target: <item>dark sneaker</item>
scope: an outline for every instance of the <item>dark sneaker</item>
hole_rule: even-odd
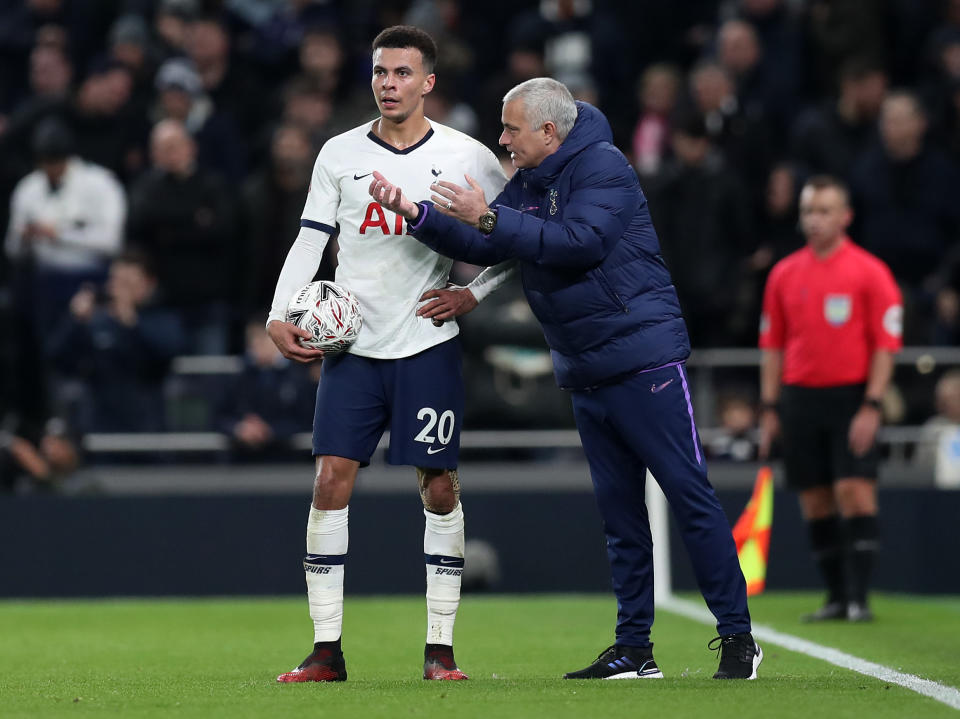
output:
[[[707,647],[716,650],[720,656],[719,668],[712,678],[717,679],[743,679],[752,680],[757,678],[757,669],[763,658],[762,650],[754,640],[751,633],[742,633],[713,638]],[[715,642],[720,642],[715,647]]]
[[[846,619],[851,622],[872,622],[875,616],[866,603],[856,602],[850,602],[846,608]]]
[[[423,679],[428,680],[466,680],[470,677],[459,669],[455,661],[452,646],[433,644],[425,645]]]
[[[612,645],[602,652],[594,663],[582,670],[566,673],[564,679],[625,679],[664,678],[662,673],[654,660],[652,653],[652,646],[642,648],[616,645]]]
[[[812,623],[826,621],[842,620],[847,619],[848,613],[848,609],[845,603],[832,600],[816,611],[802,616],[801,621],[807,623]]]
[[[344,657],[341,651],[337,648],[315,645],[314,651],[295,669],[278,676],[276,681],[282,683],[313,682],[343,681],[347,679]]]

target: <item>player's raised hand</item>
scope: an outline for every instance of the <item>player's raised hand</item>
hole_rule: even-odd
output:
[[[430,318],[435,326],[441,326],[446,321],[467,313],[477,306],[478,302],[469,288],[451,285],[446,288],[430,290],[426,292],[420,297],[420,301],[433,300],[417,309],[416,314],[421,317]]]
[[[431,199],[441,213],[452,217],[474,227],[478,227],[479,217],[488,210],[485,194],[481,186],[469,175],[464,175],[468,187],[462,187],[452,182],[437,180],[430,186],[433,193]]]
[[[278,349],[285,358],[294,360],[303,363],[309,363],[323,357],[323,350],[306,348],[299,343],[298,338],[309,339],[313,336],[309,332],[289,323],[278,320],[272,320],[267,326],[267,333]]]
[[[398,214],[410,221],[417,216],[419,211],[415,204],[406,198],[403,194],[401,188],[392,184],[380,173],[375,171],[368,191],[372,198],[379,202],[381,206]]]

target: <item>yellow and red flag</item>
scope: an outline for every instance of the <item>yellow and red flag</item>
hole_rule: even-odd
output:
[[[747,584],[747,595],[752,596],[760,593],[764,590],[769,551],[770,534],[773,511],[773,476],[770,468],[764,465],[758,472],[752,495],[744,511],[733,528],[733,534],[738,554],[739,562]]]

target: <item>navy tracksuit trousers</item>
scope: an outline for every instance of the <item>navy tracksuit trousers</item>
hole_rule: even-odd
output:
[[[716,619],[719,635],[751,631],[745,581],[740,568],[730,526],[708,479],[705,460],[695,424],[685,368],[680,363],[638,373],[618,383],[593,390],[571,392],[576,421],[590,468],[595,494],[604,524],[614,591],[618,601],[616,643],[629,646],[648,647],[654,615],[653,564],[652,542],[645,500],[645,483],[647,467],[661,487],[671,507],[692,562],[700,590]]]

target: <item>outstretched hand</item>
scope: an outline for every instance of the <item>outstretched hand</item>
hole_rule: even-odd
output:
[[[396,213],[408,220],[412,220],[417,216],[419,211],[416,205],[404,196],[401,188],[392,184],[380,173],[375,171],[373,175],[373,179],[368,189],[369,195],[383,207]]]
[[[431,199],[435,204],[436,209],[443,214],[454,218],[474,227],[478,227],[479,219],[488,209],[483,188],[470,175],[464,175],[469,187],[465,188],[451,182],[439,180],[435,181],[430,187],[433,193]]]
[[[441,326],[446,321],[469,312],[477,306],[478,302],[469,288],[451,285],[446,288],[429,290],[420,297],[420,301],[433,300],[417,309],[416,314],[421,317],[430,318],[435,326]]]

